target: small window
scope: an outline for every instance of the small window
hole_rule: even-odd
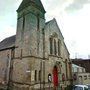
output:
[[[48,82],[50,83],[52,81],[52,77],[50,73],[48,75]]]
[[[87,76],[84,76],[84,80],[87,80]]]
[[[35,70],[35,81],[37,81],[37,70]]]
[[[37,30],[39,30],[40,26],[40,17],[39,19],[40,15],[38,13],[37,15]]]
[[[25,16],[23,16],[23,29],[24,31],[25,23]]]
[[[56,44],[56,40],[54,38],[54,50],[55,56],[57,53],[57,49]]]
[[[21,42],[23,39],[24,32],[25,26],[25,16],[23,14],[23,18],[22,27],[21,38]]]
[[[79,76],[79,78],[82,78],[82,76]]]
[[[53,54],[53,40],[54,39],[50,38],[50,54]]]
[[[58,40],[58,56],[60,56],[60,40]]]
[[[21,48],[20,59],[22,59],[22,50]]]
[[[41,79],[41,71],[39,69],[39,73],[38,78],[40,82]]]
[[[88,75],[88,79],[90,79],[90,75]]]

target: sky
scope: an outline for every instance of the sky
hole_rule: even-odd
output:
[[[48,21],[54,18],[56,18],[57,22],[62,33],[64,37],[64,40],[68,49],[70,53],[70,57],[73,58],[90,58],[90,40],[89,42],[90,36],[90,4],[90,0],[41,0],[46,11],[46,13],[45,18],[46,16],[46,21]],[[16,11],[22,0],[2,0],[2,2],[0,2],[0,41],[7,37],[14,35],[16,33],[17,21],[17,15]]]

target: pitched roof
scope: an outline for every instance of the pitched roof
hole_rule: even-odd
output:
[[[1,50],[15,46],[15,42],[16,38],[15,40],[16,36],[16,35],[9,37],[0,42],[0,50]]]
[[[40,0],[23,0],[18,9],[17,12],[20,11],[25,8],[29,6],[30,4],[33,5],[33,4],[43,11],[45,13],[46,12]]]
[[[56,24],[58,28],[60,33],[58,34],[61,34],[62,38],[64,39],[64,38],[59,27],[55,18],[53,18],[53,19],[45,23],[45,25],[50,27],[50,24],[51,26],[53,22],[56,22]],[[69,55],[70,55],[70,54],[66,45],[64,41],[65,50],[66,49]]]

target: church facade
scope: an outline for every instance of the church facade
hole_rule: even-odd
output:
[[[66,88],[72,84],[72,72],[71,61],[69,55],[69,53],[64,41],[64,38],[55,19],[50,20],[49,22],[45,22],[45,14],[46,12],[40,0],[23,0],[17,11],[18,16],[17,21],[17,30],[16,35],[7,38],[0,42],[0,87],[6,89],[8,88],[10,90],[52,90],[62,88],[61,90],[65,90]]]

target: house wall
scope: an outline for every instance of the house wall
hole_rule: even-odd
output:
[[[84,72],[80,73],[73,73],[76,74],[77,78],[77,79],[73,81],[73,83],[74,85],[79,84],[84,84],[85,85],[90,83],[90,73],[84,73],[86,72],[82,73]]]
[[[78,75],[79,79],[79,81],[80,81],[80,77],[82,77],[82,82],[83,80],[82,84],[89,84],[90,82],[90,73],[82,73]],[[82,83],[78,83],[80,84]]]
[[[72,66],[73,70],[72,68],[73,76],[73,83],[74,85],[79,84],[89,84],[90,82],[90,73],[87,73],[85,68],[83,67],[78,66],[74,64],[72,64]],[[75,80],[75,78],[76,78],[76,79]]]

